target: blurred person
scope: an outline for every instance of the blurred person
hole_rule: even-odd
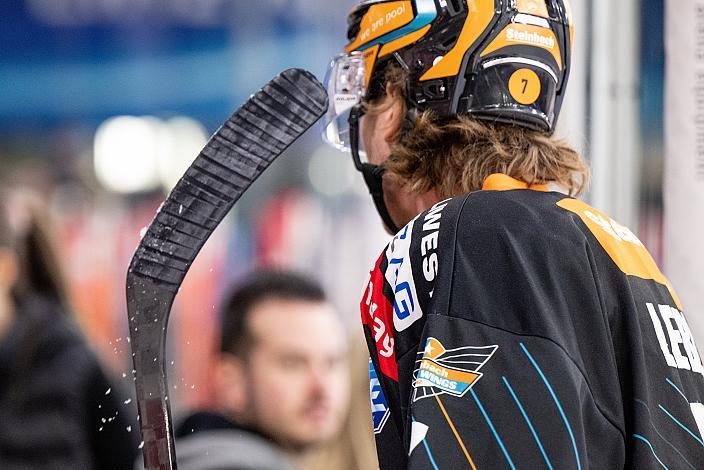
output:
[[[320,286],[305,277],[289,272],[260,271],[233,290],[227,299],[222,313],[221,348],[215,369],[216,410],[198,412],[186,418],[176,431],[177,442],[176,449],[179,468],[187,470],[224,469],[286,469],[301,468],[308,453],[337,435],[348,407],[348,373],[346,365],[347,348],[343,326]]]
[[[356,166],[362,173],[385,226],[395,236],[375,264],[361,304],[364,327],[381,390],[372,407],[386,417],[375,430],[381,469],[496,468],[701,468],[704,461],[704,367],[675,291],[633,232],[575,197],[584,191],[590,177],[586,162],[573,149],[553,136],[570,69],[573,24],[568,0],[413,0],[409,2],[364,0],[349,14],[346,52],[333,60],[327,81],[332,104],[324,138],[337,147],[350,149]]]
[[[350,337],[350,348],[348,366],[350,370],[350,405],[341,430],[338,436],[322,446],[311,454],[305,465],[305,470],[373,470],[378,467],[373,429],[375,424],[379,423],[383,417],[383,410],[376,414],[374,423],[369,415],[370,401],[373,405],[379,391],[378,382],[374,377],[370,377],[371,364],[365,340],[361,331],[357,331]]]
[[[137,454],[138,434],[132,408],[124,406],[117,385],[109,379],[70,314],[65,283],[50,241],[47,228],[37,204],[28,198],[15,196],[12,200],[4,196],[0,201],[10,201],[6,207],[0,202],[0,469],[129,469]]]

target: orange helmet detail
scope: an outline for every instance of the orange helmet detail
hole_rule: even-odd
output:
[[[397,64],[407,71],[406,95],[410,109],[430,110],[440,117],[467,115],[489,121],[510,123],[549,132],[553,130],[560,110],[569,73],[573,33],[571,11],[567,0],[410,0],[406,1],[366,0],[353,9],[348,18],[348,44],[344,51],[349,54],[360,53],[365,56],[366,98],[373,98],[383,92],[384,70],[391,64]]]

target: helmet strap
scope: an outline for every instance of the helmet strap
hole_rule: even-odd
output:
[[[387,229],[394,234],[400,230],[391,217],[385,204],[383,190],[383,176],[385,169],[381,166],[362,162],[359,153],[359,119],[363,114],[362,107],[358,105],[351,110],[349,119],[350,131],[350,146],[355,166],[362,174],[373,200],[378,213]]]
[[[385,169],[381,166],[367,164],[363,164],[364,166],[361,171],[365,181],[373,200],[378,213],[387,229],[393,234],[397,233],[400,229],[396,226],[389,213],[384,200],[382,180]]]

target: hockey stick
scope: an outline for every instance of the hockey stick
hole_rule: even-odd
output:
[[[281,73],[248,100],[212,137],[161,206],[134,254],[127,276],[127,304],[141,429],[144,442],[143,449],[145,470],[176,469],[176,463],[165,367],[165,344],[168,319],[173,301],[187,272],[203,245],[234,204],[270,163],[322,116],[327,109],[327,93],[311,73],[299,69],[291,69]]]

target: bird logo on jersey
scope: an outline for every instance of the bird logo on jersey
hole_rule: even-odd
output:
[[[445,394],[461,397],[483,376],[480,370],[498,349],[497,345],[481,347],[461,347],[447,350],[438,339],[431,337],[427,339],[425,349],[417,354],[423,356],[416,361],[417,367],[414,372],[414,402],[424,398]]]

